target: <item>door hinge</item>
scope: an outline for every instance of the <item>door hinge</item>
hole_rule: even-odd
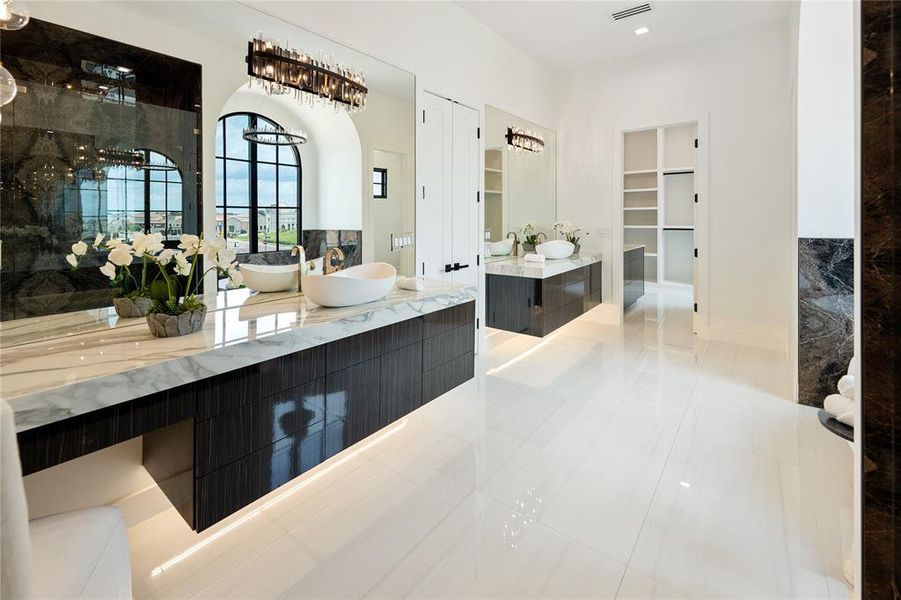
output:
[[[479,329],[480,327],[480,318],[477,318],[476,321],[476,328]]]
[[[424,261],[422,264],[422,275],[425,276],[426,272],[426,268],[425,263]]]
[[[480,139],[480,127],[478,127],[477,130],[477,139]]]
[[[477,255],[477,261],[476,259],[477,266],[480,266],[480,255]]]
[[[477,191],[477,203],[480,203],[480,191]]]
[[[696,192],[694,195],[694,202],[697,203],[698,203],[698,195]]]
[[[695,302],[693,306],[693,310],[696,314],[698,311],[698,304]]]
[[[423,184],[422,189],[422,199],[425,199],[426,197],[425,187]]]
[[[422,111],[422,123],[424,124],[426,121],[426,112],[424,108]]]
[[[699,139],[695,138],[694,143],[694,147],[697,148],[698,148],[698,140]]]
[[[698,249],[696,248],[694,248],[694,257],[697,258],[698,258]]]

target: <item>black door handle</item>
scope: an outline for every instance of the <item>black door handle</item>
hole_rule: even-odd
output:
[[[450,264],[446,264],[444,270],[445,273],[450,272],[454,270],[454,269]]]
[[[454,271],[456,271],[470,267],[469,266],[469,264],[466,264],[462,265],[459,263],[454,263],[453,268]]]

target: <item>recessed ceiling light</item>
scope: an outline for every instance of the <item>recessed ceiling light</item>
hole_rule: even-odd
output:
[[[650,32],[650,31],[649,27],[645,26],[641,26],[643,27],[636,28],[633,33],[637,36],[639,36],[644,35]]]

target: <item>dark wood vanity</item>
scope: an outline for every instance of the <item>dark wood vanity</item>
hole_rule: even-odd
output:
[[[543,337],[601,303],[602,293],[601,275],[602,263],[598,261],[543,278],[528,275],[487,273],[487,303],[486,320],[488,326],[514,332]]]
[[[623,256],[623,305],[624,309],[628,308],[638,300],[645,292],[645,245],[625,246]]]
[[[23,471],[27,475],[143,434],[143,465],[196,532],[203,530],[474,376],[474,301],[468,302],[339,339],[182,386],[22,431],[18,435]]]

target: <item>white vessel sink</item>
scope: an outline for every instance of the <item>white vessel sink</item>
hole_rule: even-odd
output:
[[[263,265],[241,264],[239,269],[243,277],[243,282],[246,287],[259,292],[276,292],[296,289],[299,264],[287,265]]]
[[[573,243],[563,240],[553,240],[537,245],[535,249],[537,254],[543,255],[548,259],[561,259],[569,257],[573,254],[575,247]]]
[[[352,267],[327,275],[309,275],[303,278],[303,292],[312,302],[325,307],[346,307],[374,301],[385,297],[394,286],[397,275],[395,267],[386,263],[377,262]]]
[[[488,248],[491,256],[504,256],[509,255],[512,251],[514,239],[506,239],[501,241],[488,243]]]

